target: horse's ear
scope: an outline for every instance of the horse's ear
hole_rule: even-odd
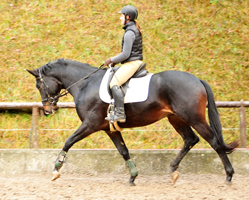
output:
[[[36,77],[39,77],[39,75],[37,71],[35,70],[30,70],[26,69],[29,73]]]

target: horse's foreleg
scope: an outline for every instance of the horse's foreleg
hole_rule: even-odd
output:
[[[175,183],[178,178],[179,174],[177,171],[177,169],[181,161],[184,157],[195,144],[198,143],[199,139],[198,137],[193,131],[190,126],[185,123],[180,117],[176,116],[170,116],[168,117],[169,121],[178,133],[180,134],[184,141],[184,146],[174,160],[170,163],[171,171],[172,174],[171,175],[172,182]]]
[[[59,171],[61,167],[62,167],[64,162],[65,162],[67,152],[66,152],[62,150],[59,154],[57,160],[56,159],[55,166],[53,172],[52,181],[53,181],[60,177],[60,175]]]
[[[57,160],[56,158],[55,166],[53,171],[52,182],[60,177],[59,169],[60,170],[63,165],[65,161],[66,155],[69,150],[73,145],[74,144],[79,141],[86,137],[92,133],[93,133],[92,129],[90,128],[86,125],[82,124],[66,141],[62,150],[58,156]]]
[[[124,159],[127,163],[128,166],[130,170],[131,176],[129,181],[129,185],[131,186],[135,186],[135,184],[134,182],[138,174],[138,172],[133,161],[130,158],[129,152],[127,148],[120,132],[114,132],[106,131],[106,132],[113,142],[121,155],[122,155]]]

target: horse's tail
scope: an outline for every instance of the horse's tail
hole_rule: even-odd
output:
[[[226,153],[232,153],[235,148],[239,145],[239,142],[237,141],[233,142],[229,144],[225,144],[222,133],[222,128],[220,120],[219,115],[215,102],[213,93],[211,88],[208,83],[203,80],[200,80],[201,84],[202,83],[206,90],[208,103],[208,114],[210,126],[214,133],[219,143]]]

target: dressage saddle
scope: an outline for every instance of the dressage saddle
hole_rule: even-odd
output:
[[[124,91],[124,96],[126,92],[129,84],[130,79],[133,78],[140,78],[145,76],[149,73],[148,72],[145,68],[146,67],[146,63],[142,63],[138,69],[131,78],[126,81],[126,83],[125,83],[121,86],[122,88],[123,93]],[[110,72],[109,77],[107,83],[108,92],[111,97],[112,97],[111,89],[110,87],[110,83],[115,73],[119,68],[119,66],[117,67],[113,67],[111,71]]]

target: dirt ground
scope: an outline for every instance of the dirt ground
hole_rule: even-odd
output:
[[[234,199],[244,200],[249,199],[249,175],[245,176],[234,174],[233,183],[231,186],[224,184],[225,176],[222,176],[210,174],[206,175],[188,174],[180,174],[180,177],[174,185],[171,183],[169,175],[158,176],[158,175],[151,176],[139,175],[135,182],[136,182],[136,187],[131,187],[126,185],[130,176],[122,174],[120,175],[109,174],[96,176],[73,174],[62,174],[62,177],[53,182],[50,180],[51,176],[50,174],[26,174],[24,175],[0,175],[0,200],[12,200],[16,199],[25,200],[29,199],[36,200],[36,199],[41,200],[45,199],[58,200],[64,199],[69,200],[77,200],[81,199],[86,200],[128,200],[132,199],[137,200],[160,200],[164,199],[175,200],[184,200],[189,199],[194,200],[198,199],[217,200],[236,200]]]

